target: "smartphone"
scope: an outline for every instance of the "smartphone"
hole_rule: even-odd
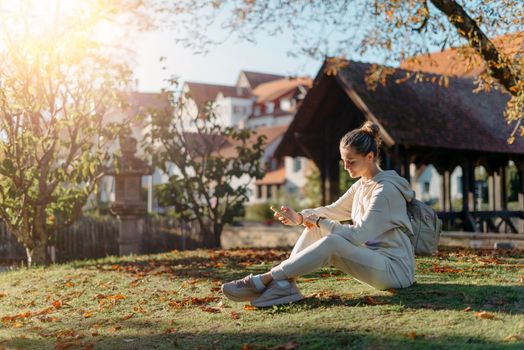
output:
[[[277,213],[293,223],[293,224],[297,225],[298,223],[293,220],[289,215],[279,210],[274,208],[273,206],[270,206],[270,208],[273,212]]]

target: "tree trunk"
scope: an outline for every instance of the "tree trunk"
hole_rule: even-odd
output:
[[[41,265],[47,265],[49,264],[49,260],[48,260],[46,248],[47,248],[45,244],[39,244],[41,243],[36,241],[37,245],[31,248],[26,247],[26,250],[28,267],[36,266]]]
[[[213,226],[213,235],[214,239],[213,246],[215,248],[221,248],[221,234],[223,229],[223,225],[221,224],[215,223]]]
[[[485,62],[490,71],[490,75],[506,88],[508,92],[515,96],[518,96],[518,83],[519,79],[511,69],[511,63],[503,59],[495,46],[482,31],[477,24],[455,0],[430,0],[437,8],[447,16],[451,24],[457,28],[459,35],[467,39],[471,47],[477,51]]]

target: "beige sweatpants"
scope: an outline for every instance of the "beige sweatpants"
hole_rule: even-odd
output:
[[[319,228],[310,229],[306,228],[297,241],[289,258],[282,262],[271,270],[273,278],[278,280],[295,278],[314,271],[321,267],[331,265],[336,267],[361,282],[377,289],[399,288],[411,286],[411,280],[400,281],[392,270],[394,266],[389,258],[364,246],[357,246],[345,239],[335,234],[330,234],[323,236]]]

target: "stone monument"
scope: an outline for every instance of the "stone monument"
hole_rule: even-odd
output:
[[[113,175],[115,179],[115,201],[110,204],[109,208],[112,214],[118,218],[119,224],[119,235],[118,239],[120,255],[138,254],[142,253],[143,239],[145,228],[145,216],[147,209],[147,203],[142,197],[141,193],[142,189],[142,176],[152,174],[152,169],[142,160],[135,156],[137,149],[137,142],[133,137],[128,134],[120,134],[119,139],[122,155],[119,163],[108,170],[107,175]]]

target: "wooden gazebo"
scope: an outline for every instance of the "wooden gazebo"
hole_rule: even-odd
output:
[[[499,91],[473,93],[474,81],[468,78],[449,78],[449,84],[438,84],[440,76],[426,75],[425,81],[405,80],[406,71],[397,68],[385,85],[378,84],[374,90],[368,88],[366,81],[371,64],[349,61],[347,66],[341,69],[334,75],[326,75],[325,64],[320,70],[313,85],[284,136],[276,152],[277,156],[301,156],[311,158],[320,170],[322,181],[322,203],[330,203],[339,196],[339,140],[348,131],[358,127],[367,119],[380,125],[384,146],[382,152],[382,168],[395,170],[410,181],[410,163],[418,168],[431,163],[442,176],[441,210],[438,215],[445,221],[459,223],[465,231],[521,232],[524,215],[524,139],[518,137],[512,145],[506,142],[512,128],[503,120],[503,113],[509,96]],[[476,207],[474,184],[474,170],[475,166],[484,166],[489,176],[489,211],[483,211]],[[506,172],[509,161],[513,161],[518,169],[520,182],[518,198],[519,210],[510,212],[507,207]],[[462,189],[463,199],[462,212],[453,212],[451,205],[451,192],[450,175],[458,165],[462,168]]]

